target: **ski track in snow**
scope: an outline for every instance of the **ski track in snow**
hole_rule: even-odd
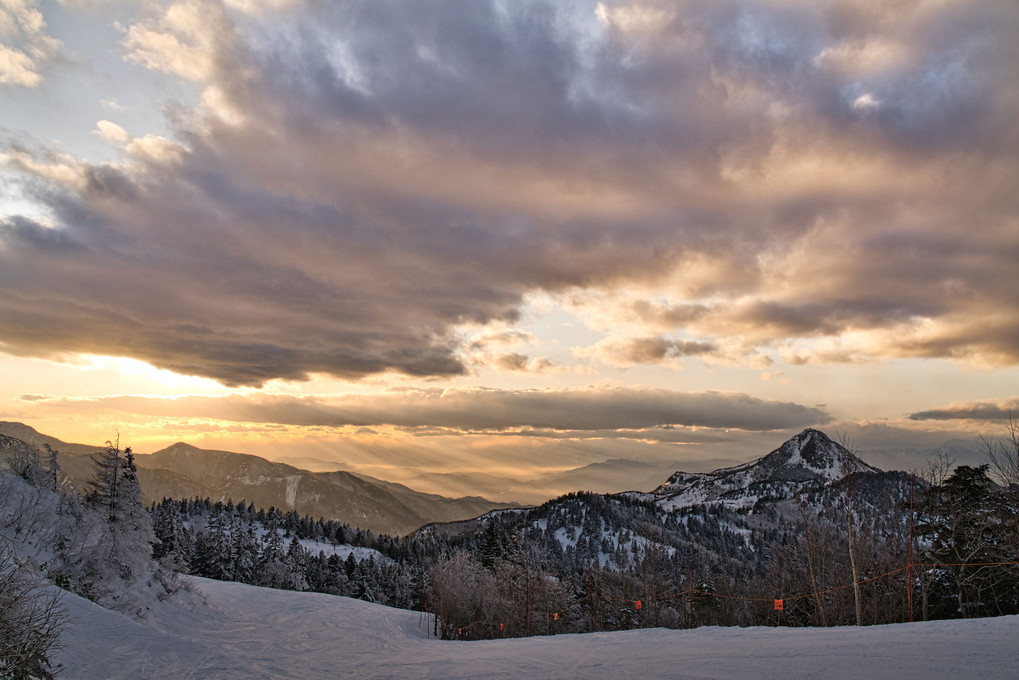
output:
[[[633,676],[690,680],[738,678],[787,679],[800,678],[883,679],[979,677],[986,680],[1013,680],[1019,672],[1019,617],[852,628],[811,629],[777,628],[701,628],[694,630],[651,629],[623,632],[470,642],[429,640],[426,621],[420,614],[323,594],[287,592],[193,578],[196,594],[208,604],[155,603],[150,620],[145,625],[68,594],[63,600],[73,617],[56,660],[63,665],[62,678],[86,680],[204,679],[245,680],[264,678],[304,680],[329,679],[511,679],[571,678],[590,680],[613,680]]]

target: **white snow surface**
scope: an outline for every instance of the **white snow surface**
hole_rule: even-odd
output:
[[[330,543],[317,541],[310,539],[299,539],[300,545],[309,551],[311,555],[316,556],[321,552],[328,557],[334,554],[345,560],[350,554],[354,554],[354,559],[358,562],[372,558],[377,562],[388,563],[394,563],[394,560],[374,549],[365,547],[345,544],[335,545]]]
[[[161,602],[147,626],[68,594],[63,600],[73,617],[56,660],[63,665],[62,677],[77,680],[187,678],[248,679],[421,678],[519,679],[542,678],[617,680],[622,677],[701,679],[756,678],[863,678],[880,679],[978,677],[985,680],[1014,679],[1019,668],[1019,616],[853,628],[701,628],[693,630],[644,629],[635,631],[472,642],[442,641],[427,637],[425,620],[420,614],[330,595],[288,592],[193,578],[196,594],[208,604]]]
[[[334,554],[345,560],[350,554],[354,554],[354,559],[359,562],[371,558],[376,562],[389,563],[395,563],[391,558],[376,550],[371,548],[346,544],[334,544],[323,541],[319,541],[312,539],[298,539],[298,543],[313,556],[323,553],[328,557]],[[264,528],[255,529],[255,534],[261,541],[265,541],[265,535],[269,532]],[[284,530],[279,528],[278,532],[282,538],[284,549],[288,548],[291,539],[284,536]]]

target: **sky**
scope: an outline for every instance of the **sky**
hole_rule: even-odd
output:
[[[875,2],[861,0],[467,1],[144,0],[0,0],[0,419],[20,421],[66,441],[101,443],[116,436],[143,452],[178,442],[348,468],[401,482],[419,473],[527,476],[621,457],[696,471],[756,458],[807,426],[839,434],[859,450],[923,449],[951,439],[1001,435],[1019,400],[1019,4],[999,0]]]

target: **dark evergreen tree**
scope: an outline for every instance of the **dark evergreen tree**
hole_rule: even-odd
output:
[[[94,504],[105,509],[108,521],[112,522],[116,521],[119,509],[120,493],[120,483],[122,471],[121,452],[118,439],[117,445],[108,441],[105,450],[94,458],[94,473],[90,484],[91,488],[89,498]]]

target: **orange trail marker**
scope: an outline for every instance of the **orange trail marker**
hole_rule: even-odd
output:
[[[636,600],[635,603],[635,608],[636,610],[640,610],[642,608],[642,604],[641,600]]]
[[[777,611],[783,611],[784,607],[784,601],[781,599],[775,599],[774,602],[774,610]]]

